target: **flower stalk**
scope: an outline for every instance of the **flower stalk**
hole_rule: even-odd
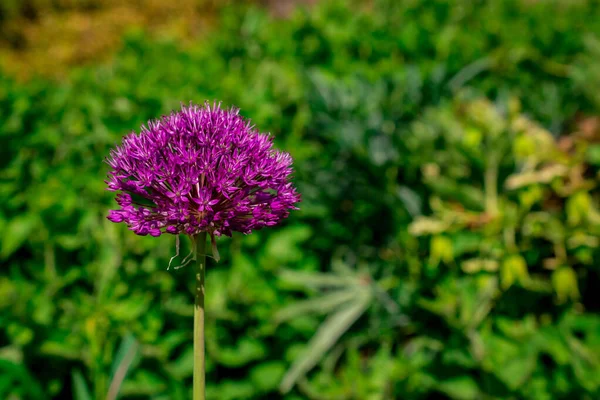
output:
[[[197,269],[195,272],[195,297],[193,346],[194,346],[193,391],[193,400],[205,400],[205,282],[206,260],[206,232],[201,232],[194,239],[196,249]]]

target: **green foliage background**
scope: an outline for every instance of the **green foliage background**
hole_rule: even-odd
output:
[[[0,397],[8,399],[105,398],[113,376],[128,354],[135,356],[120,391],[120,398],[188,399],[192,369],[192,269],[165,270],[175,248],[173,237],[142,238],[104,219],[113,197],[105,191],[103,159],[124,134],[186,102],[213,99],[236,105],[262,130],[275,133],[277,145],[295,157],[295,180],[304,199],[300,209],[279,227],[219,241],[222,262],[209,264],[207,294],[208,398],[213,399],[595,399],[600,398],[600,174],[600,4],[596,1],[508,1],[375,0],[368,2],[327,1],[284,20],[271,18],[264,9],[244,6],[225,7],[212,34],[187,44],[132,31],[111,62],[74,69],[61,82],[39,77],[20,84],[8,76],[0,77],[0,335]]]

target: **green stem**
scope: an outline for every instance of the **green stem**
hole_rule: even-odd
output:
[[[206,233],[202,232],[195,237],[198,268],[195,275],[196,279],[195,303],[194,312],[194,358],[193,381],[193,400],[205,400],[205,334],[204,330],[205,310],[205,280],[206,258]]]

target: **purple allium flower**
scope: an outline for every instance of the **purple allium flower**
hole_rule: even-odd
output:
[[[125,222],[132,231],[139,235],[159,236],[163,233],[195,235],[207,231],[211,236],[230,235],[233,230],[247,234],[254,230],[274,225],[287,216],[301,198],[290,181],[292,159],[289,154],[272,148],[272,136],[256,131],[240,114],[238,109],[223,110],[218,103],[211,106],[208,102],[202,107],[195,105],[183,106],[181,111],[148,123],[139,134],[132,133],[123,138],[122,144],[111,151],[107,161],[111,169],[108,175],[108,190],[121,192],[115,196],[120,209],[110,211],[108,219],[113,222]]]

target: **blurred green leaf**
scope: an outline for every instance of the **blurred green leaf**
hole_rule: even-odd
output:
[[[356,280],[352,277],[342,277],[332,274],[322,274],[310,272],[301,272],[286,270],[281,272],[280,276],[283,281],[294,287],[338,287],[342,287],[356,283]]]
[[[92,398],[86,382],[83,376],[80,371],[76,370],[72,372],[73,391],[75,400],[91,400]]]
[[[370,304],[371,298],[368,293],[362,293],[355,301],[339,310],[328,317],[319,328],[314,337],[310,340],[304,353],[301,357],[297,359],[286,373],[280,384],[280,390],[285,393],[289,391],[297,381],[303,376],[321,360],[323,356],[363,313]]]
[[[469,400],[478,398],[480,392],[475,380],[469,376],[462,376],[458,377],[452,378],[439,383],[439,390],[454,399]]]
[[[575,300],[579,298],[580,294],[579,292],[577,278],[573,269],[566,267],[561,267],[552,273],[552,283],[557,295],[559,302],[564,302],[568,299]]]
[[[501,285],[504,290],[508,289],[514,282],[518,282],[526,286],[529,278],[526,262],[521,256],[517,255],[511,255],[503,261],[501,268]]]
[[[273,362],[269,362],[263,363],[255,367],[251,370],[250,377],[251,381],[258,390],[265,392],[276,390],[285,372],[285,364],[281,362],[275,361]]]
[[[31,236],[38,225],[39,221],[38,217],[34,214],[25,214],[17,216],[11,220],[5,228],[2,243],[0,250],[0,258],[5,259],[9,257],[14,252],[20,248]]]
[[[174,251],[172,241],[138,236],[106,220],[108,210],[115,207],[114,194],[105,190],[106,156],[123,135],[189,101],[222,100],[225,106],[237,105],[260,131],[272,131],[275,147],[292,153],[295,182],[304,201],[281,226],[221,240],[222,263],[209,263],[207,274],[208,399],[321,399],[464,398],[575,399],[598,399],[600,330],[596,299],[600,236],[598,139],[600,107],[600,8],[588,1],[549,1],[450,2],[442,0],[323,1],[279,19],[283,2],[186,0],[179,6],[153,0],[138,7],[107,0],[69,1],[0,1],[0,150],[0,228],[5,233],[0,242],[0,338],[5,339],[0,350],[0,398],[44,399],[74,397],[76,369],[93,397],[104,398],[134,335],[141,348],[118,392],[123,398],[188,399],[192,367],[193,269],[165,270]],[[288,364],[297,366],[294,389],[283,395],[276,390]],[[345,320],[316,337],[321,313],[328,322],[345,315]],[[364,292],[373,298],[353,324],[353,318]],[[312,354],[305,341],[311,337],[328,350]],[[53,365],[39,374],[38,365]]]
[[[138,348],[138,344],[132,334],[127,334],[123,339],[118,349],[111,368],[111,381],[107,397],[110,400],[117,399],[120,389],[121,384],[125,379],[130,368],[137,354]]]

